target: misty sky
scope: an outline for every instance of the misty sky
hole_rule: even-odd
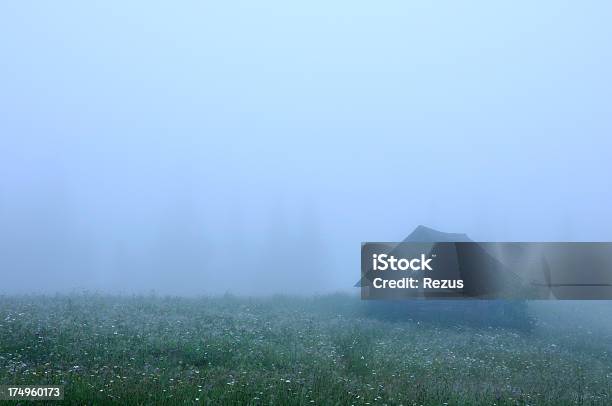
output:
[[[400,241],[420,223],[448,232],[466,232],[472,239],[505,241],[612,240],[612,46],[612,2],[575,2],[283,1],[235,2],[49,2],[17,1],[0,4],[0,293],[88,290],[184,294],[348,291],[359,276],[360,241]]]

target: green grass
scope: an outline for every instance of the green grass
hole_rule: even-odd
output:
[[[496,328],[441,325],[423,322],[377,320],[365,316],[362,302],[352,297],[339,295],[310,298],[275,297],[266,299],[214,298],[114,297],[97,295],[0,297],[0,384],[65,384],[66,404],[246,404],[331,405],[335,404],[406,405],[478,404],[497,405],[534,404],[612,404],[612,359],[610,342],[585,330],[549,330],[539,326],[530,332]]]

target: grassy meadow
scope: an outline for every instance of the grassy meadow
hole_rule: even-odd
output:
[[[125,297],[86,294],[66,296],[0,296],[0,384],[65,384],[65,404],[109,404],[134,405],[146,404],[357,405],[451,405],[459,404],[518,405],[612,404],[612,347],[610,337],[596,336],[586,328],[560,329],[536,323],[530,330],[430,322],[423,320],[381,320],[364,312],[365,304],[352,296],[336,295],[307,298],[280,297],[251,299],[228,296],[216,298]]]

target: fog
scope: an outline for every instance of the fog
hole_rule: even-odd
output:
[[[0,294],[83,291],[177,294],[305,294],[350,290],[359,277],[359,250],[361,241],[399,241],[420,224],[449,232],[463,232],[478,241],[612,241],[612,152],[611,3],[483,2],[431,4],[427,2],[229,2],[161,3],[145,2],[5,2],[0,8]]]

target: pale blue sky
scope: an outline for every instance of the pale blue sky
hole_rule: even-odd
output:
[[[612,79],[612,2],[581,2],[271,1],[249,2],[45,2],[21,1],[0,4],[0,251],[0,273],[9,283],[0,285],[0,292],[76,288],[129,291],[154,289],[174,293],[253,291],[265,285],[272,291],[347,290],[358,277],[359,242],[401,240],[421,223],[446,231],[464,232],[479,240],[612,240]],[[278,251],[285,260],[296,259],[297,265],[264,265],[264,259]],[[24,282],[40,275],[50,276],[46,287]],[[312,249],[321,255],[316,261],[308,255]]]

